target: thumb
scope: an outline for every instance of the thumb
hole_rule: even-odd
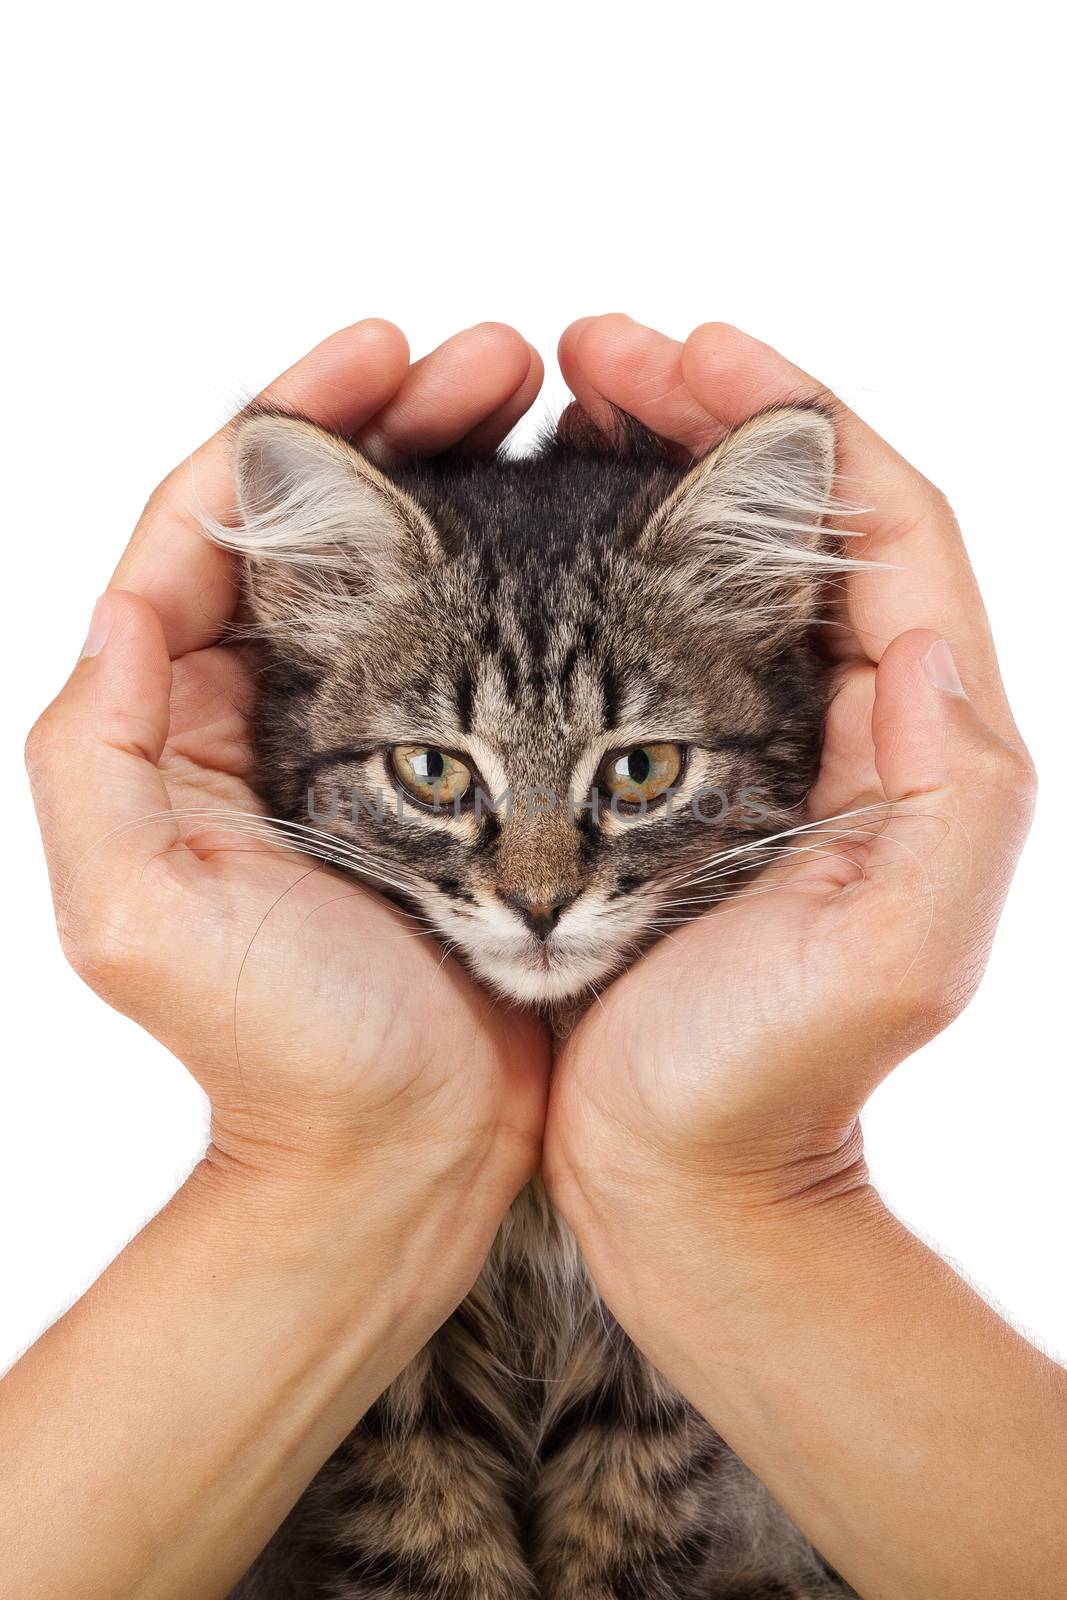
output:
[[[962,685],[947,642],[928,630],[913,630],[892,641],[877,668],[872,725],[877,773],[894,812],[872,848],[868,862],[893,864],[896,871],[879,877],[880,893],[896,899],[892,920],[907,921],[901,909],[916,884],[922,889],[915,903],[925,904],[940,933],[964,951],[977,950],[983,959],[1031,820],[1036,789],[1032,765],[1022,744],[1009,743],[990,728]],[[931,919],[929,948],[937,946]]]
[[[886,796],[891,802],[952,787],[968,780],[977,781],[1000,762],[1007,768],[1024,753],[992,732],[965,690],[948,643],[932,630],[916,628],[895,638],[883,655],[877,669],[872,721],[876,768]]]
[[[35,725],[27,744],[27,762],[57,903],[69,897],[73,876],[78,872],[79,893],[112,878],[119,863],[136,870],[178,837],[174,823],[165,819],[139,829],[125,826],[169,809],[167,793],[157,767],[169,730],[171,665],[160,620],[149,603],[137,595],[111,590],[98,601],[82,656],[64,688]]]

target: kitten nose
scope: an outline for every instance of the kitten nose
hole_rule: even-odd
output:
[[[577,894],[564,894],[550,900],[534,901],[520,895],[510,896],[508,902],[539,940],[546,942],[555,928],[562,914],[577,898]]]

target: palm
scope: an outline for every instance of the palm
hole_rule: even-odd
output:
[[[712,1126],[742,1128],[761,1119],[774,1101],[795,1094],[797,1065],[791,1035],[806,1036],[811,1020],[839,989],[842,966],[860,967],[855,944],[863,939],[863,895],[854,898],[846,917],[837,910],[836,891],[863,877],[862,862],[887,815],[875,768],[870,724],[874,669],[854,666],[841,678],[828,720],[822,765],[802,831],[767,848],[768,867],[736,889],[735,895],[657,945],[609,989],[585,1017],[564,1052],[557,1073],[552,1121],[557,1132],[595,1124],[626,1128],[644,1138],[700,1141]],[[751,1061],[774,1038],[778,1065],[754,1075]],[[715,1040],[714,1051],[693,1047],[699,1041]]]
[[[255,1116],[255,1104],[298,1095],[309,1112],[320,1102],[331,1116],[358,1080],[358,1109],[363,1119],[400,1093],[433,1103],[440,1122],[487,1114],[502,1072],[534,1068],[543,1047],[535,1027],[505,1022],[428,935],[381,898],[281,842],[249,784],[251,750],[248,712],[255,689],[251,663],[235,649],[216,646],[188,654],[174,663],[169,734],[158,767],[167,806],[178,820],[182,843],[166,857],[166,872],[181,885],[185,933],[197,950],[195,984],[200,1008],[216,1013],[219,1059],[202,1074],[218,1109]]]

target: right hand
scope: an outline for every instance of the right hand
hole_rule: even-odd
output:
[[[545,1096],[547,1048],[538,1026],[494,1007],[427,936],[380,898],[284,846],[219,818],[180,820],[185,807],[263,814],[248,782],[248,720],[254,680],[246,656],[219,642],[239,594],[230,558],[200,535],[192,490],[221,518],[232,510],[228,436],[224,429],[170,476],[151,498],[110,589],[98,605],[85,656],[30,734],[28,760],[65,952],[75,968],[108,1002],[146,1027],[186,1064],[212,1101],[212,1161],[258,1169],[340,1174],[355,1159],[457,1184],[485,1219],[477,1230],[486,1248],[501,1214],[538,1162]],[[515,331],[491,324],[460,334],[411,368],[399,330],[372,320],[329,338],[268,390],[263,399],[390,450],[492,449],[529,405],[541,384],[541,360]]]
[[[681,344],[621,316],[585,320],[564,334],[560,360],[580,405],[594,425],[611,428],[614,405],[656,430],[672,449],[699,457],[749,415],[801,397],[832,409],[842,483],[866,510],[847,519],[859,536],[848,551],[872,562],[837,585],[823,644],[835,672],[819,773],[799,832],[765,853],[760,879],[720,905],[712,902],[741,885],[729,873],[745,856],[713,854],[680,894],[709,910],[649,951],[591,1007],[569,1039],[554,1072],[546,1145],[548,1183],[590,1260],[603,1237],[623,1274],[658,1260],[674,1199],[704,1229],[713,1203],[721,1213],[781,1214],[783,1200],[825,1205],[831,1191],[851,1192],[866,1182],[857,1117],[872,1091],[893,1067],[955,1017],[977,987],[1033,808],[1035,776],[1006,699],[986,616],[955,518],[941,493],[816,382],[767,346],[727,326],[707,323]],[[651,1316],[662,1303],[647,1293],[634,1299]]]

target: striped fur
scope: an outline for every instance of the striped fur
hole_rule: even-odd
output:
[[[793,1599],[849,1595],[760,1485],[710,1428],[640,1355],[604,1309],[538,1184],[517,1204],[474,1291],[419,1357],[387,1392],[326,1466],[232,1598],[241,1600],[481,1600],[719,1600],[781,1596]]]
[[[824,527],[833,469],[833,428],[822,412],[787,407],[753,420],[687,472],[624,422],[614,450],[595,440],[550,445],[528,460],[422,462],[386,473],[308,423],[262,415],[244,421],[236,445],[243,523],[213,534],[243,554],[251,622],[265,654],[256,730],[261,789],[276,815],[335,840],[340,864],[391,891],[503,996],[563,1015],[668,927],[737,887],[759,842],[796,822],[817,761],[827,688],[812,636],[835,572],[850,565]],[[535,1182],[514,1205],[473,1292],[337,1451],[234,1593],[233,1600],[806,1600],[851,1594],[738,1459],[628,1341],[598,1298],[570,1233]],[[459,753],[494,793],[539,789],[580,802],[484,814],[397,812],[388,750],[420,743]],[[623,820],[589,798],[605,753],[658,738],[685,748],[677,808]],[[709,786],[735,798],[746,787],[765,797],[760,815],[734,806],[710,822],[693,798]],[[551,936],[533,935],[514,906],[556,900],[568,904]],[[320,813],[317,783],[355,799],[357,812]],[[711,860],[727,861],[710,889],[701,886]]]

